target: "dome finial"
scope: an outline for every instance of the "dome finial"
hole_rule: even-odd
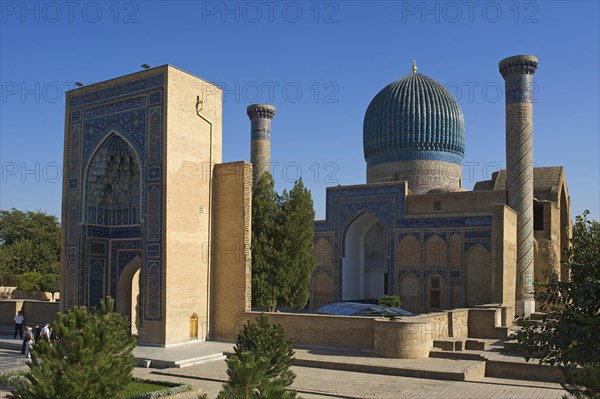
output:
[[[416,73],[417,71],[416,61],[417,60],[413,59],[412,72],[412,73]]]

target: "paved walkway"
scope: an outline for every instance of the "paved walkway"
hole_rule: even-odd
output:
[[[436,380],[394,376],[293,366],[292,370],[298,375],[293,385],[304,398],[367,398],[388,399],[407,398],[440,399],[444,398],[489,399],[504,398],[527,399],[531,398],[550,399],[560,399],[565,392],[558,384],[488,378],[475,382]],[[173,397],[179,399],[195,399],[198,392],[207,393],[210,398],[215,398],[227,378],[225,361],[219,361],[180,369],[155,370],[138,368],[135,372],[139,377],[184,381],[194,386],[194,392],[184,393]]]
[[[486,377],[481,381],[448,381],[385,375],[307,367],[293,366],[293,370],[297,376],[293,387],[299,391],[302,397],[309,399],[332,398],[370,398],[393,399],[405,397],[434,399],[451,398],[483,398],[487,399],[506,398],[525,399],[534,398],[549,399],[560,398],[566,393],[559,384],[490,378]],[[227,377],[225,361],[221,360],[189,367],[158,370],[139,368],[134,369],[134,376],[151,379],[171,381],[192,384],[194,391],[171,396],[175,399],[196,399],[198,393],[207,393],[210,399],[216,397]],[[0,372],[25,368],[27,359],[17,351],[6,349],[0,349]],[[182,345],[165,349],[168,353],[194,349]],[[6,398],[9,390],[0,388],[0,398]],[[303,350],[297,350],[299,357],[304,357]],[[160,351],[166,348],[153,348]],[[148,347],[139,347],[149,351]],[[161,373],[168,375],[154,374]]]

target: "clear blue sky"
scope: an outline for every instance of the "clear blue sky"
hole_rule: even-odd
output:
[[[534,115],[534,160],[538,166],[565,165],[574,215],[590,208],[594,219],[600,219],[599,36],[600,12],[598,2],[537,1],[529,2],[475,1],[471,2],[371,1],[298,2],[292,1],[225,2],[219,1],[26,2],[1,1],[0,78],[1,83],[0,152],[2,166],[0,208],[39,209],[60,216],[64,120],[64,94],[75,82],[94,83],[140,70],[140,64],[171,64],[224,87],[223,130],[224,161],[249,160],[250,124],[244,109],[253,102],[270,102],[278,108],[272,127],[272,161],[280,163],[274,173],[278,190],[291,187],[299,172],[312,192],[318,219],[324,217],[325,187],[365,183],[365,164],[362,151],[362,121],[368,104],[381,88],[409,73],[412,60],[416,58],[419,71],[445,85],[457,97],[465,115],[466,151],[463,185],[469,188],[505,164],[503,80],[498,72],[498,61],[510,55],[532,54],[538,57]]]

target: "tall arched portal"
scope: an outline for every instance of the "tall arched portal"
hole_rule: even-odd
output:
[[[139,157],[133,147],[120,135],[113,131],[107,135],[96,150],[89,163],[86,173],[84,202],[85,206],[84,221],[86,236],[85,254],[86,262],[89,266],[87,275],[88,299],[87,304],[91,307],[98,306],[100,300],[108,294],[115,298],[117,311],[129,317],[132,322],[132,332],[138,331],[135,325],[137,317],[139,282],[133,282],[134,276],[142,268],[141,247],[141,178]],[[133,301],[134,290],[136,297]]]
[[[377,299],[387,293],[387,277],[389,269],[389,255],[388,234],[382,223],[370,213],[365,212],[352,221],[346,230],[344,240],[344,252],[342,262],[342,300]]]

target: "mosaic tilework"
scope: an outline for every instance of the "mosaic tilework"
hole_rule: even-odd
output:
[[[333,279],[333,301],[341,300],[341,259],[343,255],[343,242],[346,229],[361,213],[368,212],[384,224],[390,240],[388,247],[390,263],[388,292],[399,294],[400,279],[408,273],[414,274],[419,281],[420,307],[425,309],[425,283],[428,277],[435,274],[443,278],[444,290],[443,304],[451,304],[452,285],[457,284],[460,289],[459,303],[465,304],[465,285],[464,254],[477,243],[491,252],[491,236],[492,216],[436,217],[404,218],[404,187],[401,182],[397,185],[371,185],[348,187],[338,187],[327,190],[326,219],[315,223],[314,244],[324,238],[331,243],[333,253],[333,266],[317,266],[313,273],[313,278],[322,271]],[[419,254],[415,263],[401,266],[397,255],[403,250],[396,248],[405,236],[414,236],[419,244]],[[440,245],[445,245],[443,262],[438,266],[426,266],[426,242],[434,237]]]
[[[363,126],[363,136],[364,156],[370,166],[378,163],[399,160],[430,159],[461,163],[464,152],[464,124],[463,115],[458,103],[445,87],[431,78],[418,73],[413,73],[388,85],[375,96],[369,105],[365,115]]]
[[[77,292],[77,296],[65,298],[68,305],[86,304],[89,290],[95,287],[89,287],[89,265],[97,261],[104,261],[103,284],[105,292],[115,296],[119,273],[126,264],[136,256],[142,257],[142,284],[149,284],[148,290],[143,287],[144,292],[151,291],[157,293],[156,297],[143,297],[142,306],[147,317],[154,320],[162,320],[162,254],[160,244],[163,223],[161,210],[163,205],[162,189],[163,125],[164,74],[158,74],[118,84],[77,95],[76,91],[69,99],[69,127],[66,137],[65,171],[66,189],[66,246],[69,250],[68,273],[65,283],[66,293]],[[140,216],[135,215],[133,220],[141,219],[141,225],[118,226],[120,220],[131,220],[131,215],[115,215],[116,226],[108,228],[101,226],[78,227],[84,220],[88,166],[109,137],[115,134],[125,139],[140,162],[141,185],[140,194]],[[112,242],[112,250],[103,254],[92,254],[91,242],[99,243],[102,239]],[[150,237],[148,249],[142,252],[142,237]],[[150,260],[155,267],[149,279],[147,267]],[[146,205],[151,191],[151,207]],[[155,308],[146,313],[148,304]]]

